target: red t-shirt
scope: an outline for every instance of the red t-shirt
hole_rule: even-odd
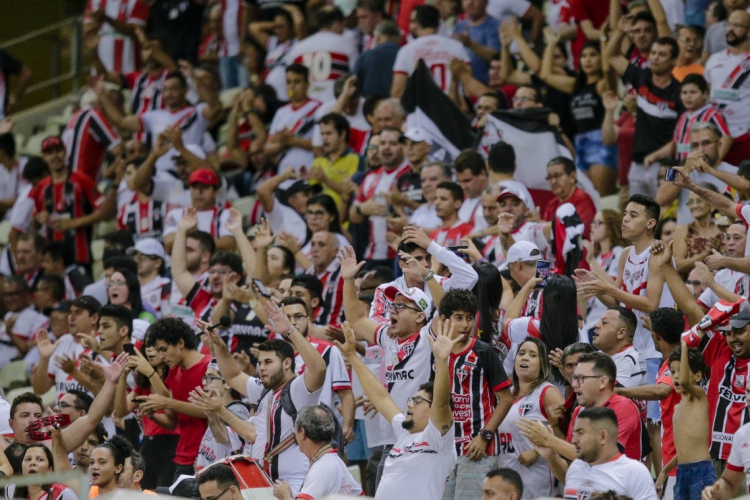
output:
[[[595,29],[599,29],[607,19],[609,15],[609,2],[598,0],[569,0],[570,18],[564,21],[568,23],[574,22],[578,27],[576,38],[571,43],[571,50],[574,60],[575,69],[577,70],[581,50],[587,41],[588,41],[580,25],[582,20],[590,20]]]
[[[661,412],[662,428],[663,430],[661,439],[663,462],[665,466],[676,454],[676,450],[674,442],[673,416],[675,406],[681,401],[681,396],[676,392],[669,366],[669,361],[667,358],[663,363],[658,372],[656,384],[666,384],[672,388],[672,394],[659,402]],[[675,466],[669,474],[669,476],[676,476],[677,469]]]
[[[637,405],[631,400],[617,394],[613,394],[602,407],[610,407],[615,412],[618,422],[618,443],[624,447],[624,454],[629,458],[640,462],[642,455],[644,440],[648,439]],[[574,411],[568,430],[567,437],[567,441],[571,442],[575,422],[581,410],[585,408],[578,406]]]
[[[630,113],[625,110],[614,124],[620,128],[617,138],[618,148],[618,162],[619,182],[622,187],[629,184],[628,175],[633,153],[633,144],[635,132],[635,117]]]
[[[181,413],[177,413],[179,422],[180,438],[173,462],[178,465],[192,465],[196,459],[203,436],[207,427],[207,420],[186,415]],[[172,392],[173,399],[186,402],[191,391],[198,387],[202,387],[202,380],[212,357],[205,356],[192,367],[186,370],[178,366],[170,370],[169,374],[165,382],[166,387]]]
[[[174,430],[169,430],[162,427],[145,415],[143,415],[143,428],[144,436],[169,435],[180,434],[179,428]],[[132,391],[138,396],[147,396],[153,393],[147,388],[143,388],[137,385]],[[155,413],[164,413],[162,410]]]
[[[555,215],[556,210],[564,203],[571,203],[573,204],[584,225],[584,238],[589,240],[590,234],[590,224],[593,221],[597,211],[595,204],[589,195],[577,186],[571,196],[563,203],[555,197],[546,205],[542,214],[542,218],[546,221],[552,221]]]

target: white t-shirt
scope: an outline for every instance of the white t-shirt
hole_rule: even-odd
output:
[[[265,79],[265,83],[273,88],[276,92],[277,97],[282,103],[289,99],[286,88],[286,68],[290,63],[289,54],[291,50],[297,42],[297,39],[292,39],[280,44],[276,36],[271,36],[268,41],[267,50],[267,54],[265,60],[265,67],[267,71]]]
[[[358,55],[356,45],[350,42],[347,36],[329,31],[320,31],[298,42],[289,52],[288,61],[305,65],[310,71],[310,86],[307,94],[312,98],[324,102],[335,99],[333,88],[335,82],[339,77],[352,72]]]
[[[485,219],[483,213],[483,208],[481,204],[481,196],[474,198],[465,198],[458,212],[459,219],[470,224],[474,227],[473,231],[480,231],[487,228],[488,224]]]
[[[108,72],[115,72],[123,74],[132,73],[140,68],[136,65],[136,60],[140,46],[134,39],[121,33],[105,21],[99,32],[100,40],[98,44],[98,56]],[[129,25],[135,25],[145,28],[149,13],[147,3],[142,0],[89,0],[86,10],[87,16],[91,12],[103,9],[107,16]]]
[[[394,74],[400,73],[409,76],[413,73],[420,58],[424,60],[438,86],[447,94],[452,81],[452,73],[450,69],[450,64],[453,58],[457,58],[470,65],[468,53],[462,43],[451,38],[436,34],[423,35],[399,48],[393,67]]]
[[[411,433],[401,426],[407,416],[402,413],[393,417],[391,426],[397,440],[386,459],[382,477],[374,498],[391,499],[441,500],[445,487],[445,482],[454,469],[457,458],[455,443],[455,425],[443,436],[430,419],[425,429],[421,432]]]
[[[305,219],[295,210],[289,206],[282,203],[274,196],[273,209],[265,214],[273,234],[278,234],[282,231],[294,236],[300,245],[304,245],[307,234],[307,225]]]
[[[157,276],[153,281],[141,286],[141,294],[142,300],[146,302],[154,308],[157,320],[165,314],[164,309],[164,304],[168,310],[169,294],[171,290],[171,280],[165,277]]]
[[[315,120],[315,112],[322,103],[314,99],[309,99],[297,107],[290,103],[277,110],[270,125],[268,133],[272,136],[282,130],[288,130],[293,135],[300,138],[312,140]],[[298,175],[302,170],[309,171],[312,167],[314,156],[313,151],[295,147],[287,148],[278,164],[278,174],[283,173],[289,166],[294,167]]]
[[[281,442],[294,432],[294,425],[290,416],[281,408],[280,401],[282,390],[275,392],[269,391],[259,404],[255,416],[251,417],[250,422],[255,426],[257,438],[253,446],[253,459],[262,460],[267,451],[271,450],[275,445]],[[299,492],[309,468],[309,459],[300,452],[298,445],[294,443],[275,458],[270,466],[272,480],[281,478],[289,482],[294,496]],[[312,393],[308,391],[305,384],[304,377],[297,377],[290,382],[290,398],[298,410],[304,407],[319,403],[322,387]],[[263,391],[263,386],[257,378],[250,378],[247,383],[247,392],[249,401],[253,402],[258,401]],[[273,418],[269,418],[269,410]],[[281,425],[276,429],[277,422]]]
[[[678,200],[677,224],[680,225],[688,224],[694,221],[687,204],[690,191],[686,189],[681,189]],[[710,183],[716,186],[719,192],[723,194],[730,189],[727,184],[713,175],[693,170],[690,175],[692,180],[696,183]],[[733,174],[737,174],[738,168],[723,161],[717,168],[717,170]]]
[[[624,455],[618,454],[614,459],[606,463],[592,466],[580,459],[573,461],[567,471],[564,490],[564,498],[579,500],[588,498],[593,492],[600,491],[606,492],[611,490],[634,499],[645,500],[658,500],[653,480],[649,471],[642,463],[628,458]]]
[[[348,470],[346,465],[334,450],[321,457],[311,465],[302,487],[296,498],[310,500],[320,500],[325,496],[334,494],[355,495],[361,495],[363,490]]]
[[[611,356],[611,358],[615,363],[617,370],[616,381],[622,386],[628,388],[641,386],[647,384],[647,368],[645,360],[632,344],[621,351]]]
[[[438,217],[434,204],[426,203],[421,205],[410,214],[408,218],[410,224],[421,228],[434,229],[440,227],[442,224],[442,220]]]
[[[231,236],[232,234],[226,227],[226,221],[229,219],[230,211],[226,209],[221,209],[214,207],[214,208],[197,212],[197,229],[209,233],[214,239],[226,236]],[[164,231],[164,236],[177,232],[177,226],[184,213],[184,209],[178,208],[169,212],[165,220]]]
[[[705,65],[704,76],[709,84],[711,91],[710,103],[723,112],[730,131],[731,136],[735,138],[747,133],[750,123],[747,118],[750,114],[750,79],[747,78],[747,74],[750,69],[750,51],[736,55],[732,55],[729,48],[711,55]],[[734,86],[741,81],[739,88]]]
[[[715,278],[716,283],[733,293],[743,296],[747,296],[747,292],[750,287],[748,281],[750,278],[747,274],[725,268],[723,268],[716,273]],[[706,288],[699,297],[698,302],[702,307],[709,309],[715,305],[720,299],[712,289]]]
[[[732,448],[726,466],[727,469],[735,472],[744,472],[746,479],[746,485],[750,485],[750,424],[745,424],[735,433]],[[750,486],[748,486],[746,493],[750,493]]]
[[[233,428],[226,426],[226,430],[229,438],[229,444],[221,444],[217,442],[209,425],[201,441],[195,464],[195,468],[196,472],[212,464],[217,461],[230,456],[234,451],[239,450],[242,446],[242,442],[238,434]]]
[[[531,6],[531,3],[525,0],[490,0],[486,10],[489,15],[501,21],[514,17],[520,18],[524,16]]]
[[[49,361],[48,368],[48,375],[54,379],[55,388],[57,392],[56,401],[70,390],[77,390],[85,392],[93,397],[95,396],[72,377],[56,366],[56,359],[60,356],[66,356],[69,358],[76,359],[76,366],[80,365],[78,359],[81,355],[90,356],[93,352],[74,340],[73,334],[65,334],[59,339],[54,352]],[[96,361],[106,362],[100,355]]]
[[[139,116],[140,121],[144,132],[151,133],[154,137],[160,134],[169,127],[178,127],[182,129],[183,135],[183,142],[186,144],[196,144],[201,146],[205,146],[204,134],[206,131],[208,124],[203,115],[203,111],[206,106],[205,102],[194,106],[188,106],[178,111],[172,111],[163,109],[148,111]],[[207,153],[214,152],[210,151],[204,149]]]
[[[376,415],[364,415],[364,411],[362,407],[358,407],[354,417],[358,419],[363,419],[366,431],[367,443],[368,449],[387,444],[387,438],[383,435],[384,419],[378,412]],[[376,345],[366,347],[366,353],[363,359],[365,364],[385,387],[385,351]],[[356,374],[353,370],[352,373],[352,386],[355,399],[357,399],[364,394]]]

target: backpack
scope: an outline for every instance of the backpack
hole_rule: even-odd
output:
[[[338,420],[330,407],[321,402],[320,405],[328,411],[333,420],[335,429],[330,444],[337,452],[341,459],[344,455],[344,449],[345,443],[343,435],[343,430]],[[297,411],[290,394],[290,389],[291,383],[287,383],[281,391],[280,402],[281,407],[292,419],[294,425],[296,423]],[[293,432],[292,434],[278,444],[265,455],[264,460],[268,462],[295,443],[295,436]],[[257,403],[259,406],[261,402],[271,390],[264,388]]]

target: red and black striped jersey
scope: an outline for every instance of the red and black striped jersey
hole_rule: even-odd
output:
[[[72,172],[78,172],[95,181],[99,179],[106,152],[120,144],[121,140],[116,132],[103,113],[91,107],[86,107],[75,114],[71,119],[62,135],[67,152],[67,162]]]
[[[29,195],[35,202],[35,214],[46,211],[50,214],[48,222],[42,229],[42,233],[48,241],[66,241],[72,243],[75,254],[75,262],[84,265],[91,263],[90,243],[92,236],[92,226],[64,231],[54,230],[51,224],[56,220],[63,219],[75,219],[88,215],[101,208],[104,198],[97,188],[93,180],[78,172],[71,172],[65,182],[53,183],[51,176],[46,177],[33,189]]]
[[[497,405],[496,393],[510,386],[510,382],[499,358],[490,345],[474,338],[463,352],[457,354],[451,353],[448,363],[451,385],[451,395],[454,405],[453,415],[454,417],[456,449],[459,456],[465,456],[472,440],[488,423]],[[487,445],[485,452],[487,456],[497,455],[499,451],[498,436],[496,432]]]
[[[340,268],[339,262],[336,258],[329,266],[324,273],[320,274],[315,273],[314,267],[309,268],[305,273],[315,275],[320,279],[323,286],[323,292],[320,305],[314,313],[313,323],[321,325],[326,325],[337,326],[343,322],[343,279]]]
[[[162,98],[162,91],[164,82],[169,72],[164,69],[159,75],[153,76],[147,72],[135,72],[127,74],[125,78],[131,90],[131,109],[133,114],[140,115],[148,111],[166,108]]]
[[[186,298],[186,303],[194,312],[196,318],[205,321],[210,322],[213,309],[217,302],[212,293],[204,288],[201,284],[196,282]]]
[[[723,135],[729,135],[729,129],[726,121],[722,113],[717,109],[708,104],[693,112],[686,111],[680,116],[674,131],[673,141],[676,143],[676,159],[684,161],[690,152],[690,131],[694,124],[704,122],[710,122],[717,126]]]
[[[117,228],[121,230],[126,230],[131,233],[136,241],[146,238],[154,238],[161,241],[163,237],[166,203],[151,199],[146,202],[139,201],[137,192],[130,202],[122,207],[117,219]]]

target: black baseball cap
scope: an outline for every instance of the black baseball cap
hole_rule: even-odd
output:
[[[51,312],[60,312],[69,313],[70,311],[71,303],[73,303],[69,300],[62,300],[55,306],[51,308]]]
[[[320,280],[316,276],[307,274],[301,274],[294,277],[291,284],[291,287],[300,286],[306,289],[314,296],[312,297],[321,298],[323,293],[323,286]]]
[[[86,309],[91,314],[96,314],[102,306],[100,302],[95,298],[91,296],[84,295],[75,299],[71,302],[71,306],[75,306],[82,309]]]

